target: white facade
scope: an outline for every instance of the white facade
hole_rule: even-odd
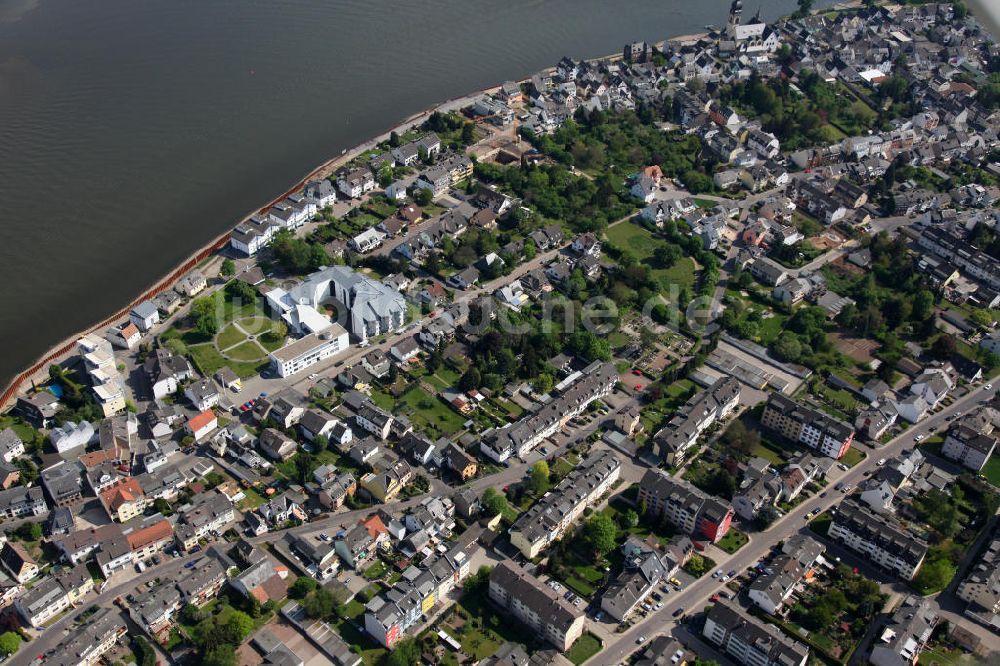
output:
[[[320,334],[313,333],[293,342],[270,354],[273,367],[281,377],[288,377],[295,374],[348,348],[349,344],[349,338],[346,330],[338,324],[333,324],[330,328]]]

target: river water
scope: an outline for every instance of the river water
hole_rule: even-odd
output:
[[[419,0],[0,0],[0,383],[5,381],[52,345],[112,313],[202,245],[324,161],[432,104],[554,65],[560,56],[593,57],[617,51],[629,40],[654,41],[724,23],[729,4],[726,0]],[[761,0],[746,7],[769,19],[794,9],[795,0]]]

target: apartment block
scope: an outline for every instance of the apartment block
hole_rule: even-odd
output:
[[[671,465],[677,465],[683,462],[690,450],[704,431],[713,424],[729,415],[738,406],[741,393],[741,383],[736,379],[728,376],[719,379],[709,388],[696,394],[680,407],[664,428],[654,435],[654,445],[664,461]]]
[[[852,498],[841,502],[828,531],[828,537],[865,556],[872,562],[910,581],[922,565],[927,552],[927,543],[906,530],[891,517],[876,513]]]
[[[660,470],[647,470],[640,483],[638,498],[640,503],[645,503],[648,513],[658,517],[662,516],[670,523],[686,534],[716,542],[724,536],[730,527],[734,512],[730,502],[708,495],[687,482],[672,477]]]
[[[751,616],[734,603],[725,601],[715,603],[706,615],[703,631],[703,636],[711,643],[717,646],[736,662],[748,666],[805,666],[809,657],[809,648],[787,636],[776,627]]]
[[[513,524],[510,530],[510,541],[528,559],[534,558],[545,548],[563,535],[568,527],[578,519],[587,507],[603,495],[619,477],[621,465],[615,454],[609,451],[601,451],[590,456],[562,480],[555,488],[540,499]]]
[[[583,370],[575,373],[561,383],[565,387],[550,401],[533,413],[520,419],[517,423],[490,432],[480,443],[480,449],[485,456],[501,464],[513,456],[522,457],[536,445],[562,428],[565,423],[579,414],[591,403],[610,394],[620,378],[614,364],[596,361]]]
[[[847,452],[854,438],[855,432],[852,426],[835,419],[820,411],[796,402],[781,394],[772,393],[761,417],[761,425],[780,434],[791,441],[803,444],[828,457],[839,459]]]
[[[561,651],[566,651],[583,632],[584,622],[584,610],[576,608],[560,595],[512,561],[504,561],[495,567],[489,579],[489,598],[494,604],[538,634]]]

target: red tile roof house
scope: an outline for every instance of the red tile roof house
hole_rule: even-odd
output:
[[[197,415],[189,420],[186,425],[186,430],[194,437],[195,441],[200,441],[206,436],[217,428],[218,424],[217,418],[214,412],[209,409]]]

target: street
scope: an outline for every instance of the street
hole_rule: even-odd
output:
[[[706,574],[696,582],[678,592],[673,592],[665,597],[663,608],[619,634],[614,631],[616,624],[597,623],[588,618],[589,627],[605,639],[605,650],[599,654],[602,664],[618,664],[639,646],[635,643],[641,635],[648,639],[670,627],[677,630],[672,614],[680,607],[687,613],[699,612],[707,603],[710,597],[724,587],[723,583]],[[743,572],[767,554],[774,545],[797,533],[807,531],[806,514],[815,509],[826,511],[844,499],[840,493],[830,492],[826,498],[817,498],[800,504],[764,532],[751,534],[749,543],[728,558],[716,562],[719,568]],[[862,461],[846,472],[833,468],[828,478],[830,485],[842,482],[855,486],[865,478],[865,473],[875,470],[878,458],[889,458],[914,445],[914,437],[921,434],[926,436],[946,426],[948,417],[958,411],[967,411],[988,396],[984,390],[976,388],[941,411],[927,418],[886,444],[873,451]]]

